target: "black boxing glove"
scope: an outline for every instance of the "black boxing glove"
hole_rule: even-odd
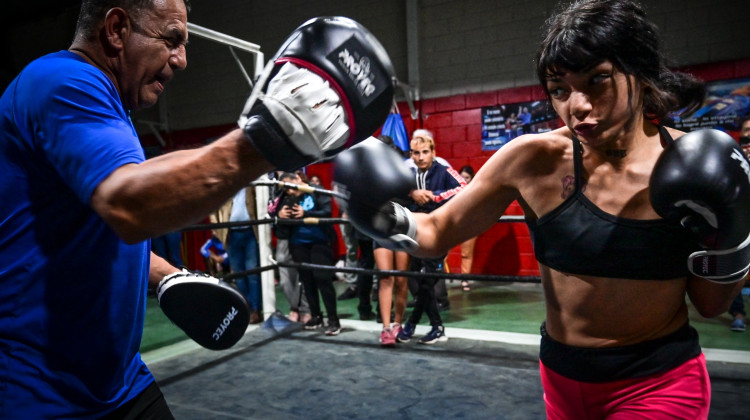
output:
[[[376,240],[380,244],[390,249],[399,250],[412,250],[417,248],[416,235],[416,223],[412,214],[409,210],[391,200],[406,199],[410,191],[416,188],[415,179],[399,154],[376,138],[369,138],[337,156],[334,162],[334,189],[339,193],[336,197],[339,207],[348,214],[350,222],[360,231]],[[349,199],[341,199],[342,194]]]
[[[704,250],[691,254],[688,259],[688,269],[693,274],[716,282],[729,283],[744,280],[750,266],[750,174],[750,164],[737,143],[726,132],[710,129],[689,132],[666,147],[657,161],[650,179],[650,199],[655,211],[664,218],[679,217],[683,225],[690,230]]]
[[[368,137],[383,124],[393,104],[395,74],[390,59],[381,44],[368,30],[353,20],[343,17],[323,17],[310,20],[295,30],[265,68],[246,104],[238,123],[258,151],[271,163],[279,169],[291,171],[316,161],[331,157],[346,148]]]
[[[249,324],[250,308],[245,298],[240,293],[225,282],[204,274],[184,270],[164,277],[156,288],[159,305],[166,316],[189,337],[205,348],[213,350],[223,350],[231,347],[242,338]]]

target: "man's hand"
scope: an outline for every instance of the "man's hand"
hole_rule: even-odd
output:
[[[413,190],[410,194],[411,197],[417,204],[421,206],[433,201],[434,201],[434,196],[432,192],[433,191],[421,189],[419,190]]]

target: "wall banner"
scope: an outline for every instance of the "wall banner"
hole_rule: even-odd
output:
[[[684,109],[671,115],[674,121],[675,128],[686,132],[704,128],[713,128],[729,132],[738,131],[740,121],[746,116],[750,116],[750,77],[741,79],[724,80],[706,83],[706,98],[701,108],[691,114],[683,115]]]
[[[557,128],[562,125],[548,100],[541,101],[523,102],[482,108],[481,116],[482,120],[482,150],[496,150],[515,138],[524,134],[546,132]]]

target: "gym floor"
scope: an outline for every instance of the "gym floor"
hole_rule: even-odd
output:
[[[431,417],[450,418],[544,419],[544,407],[538,369],[538,327],[544,316],[541,287],[536,284],[473,283],[471,292],[462,292],[458,282],[449,282],[450,310],[442,313],[449,341],[431,346],[417,345],[415,341],[392,348],[381,348],[378,344],[380,323],[358,320],[357,299],[338,301],[338,308],[344,329],[338,337],[326,337],[322,331],[303,331],[300,326],[273,316],[261,325],[251,326],[243,339],[231,349],[218,352],[206,350],[189,340],[164,317],[154,300],[150,298],[142,350],[143,357],[159,383],[177,419],[293,419],[380,418],[403,419]],[[734,333],[729,330],[729,314],[708,321],[691,311],[691,321],[700,334],[712,381],[711,419],[743,418],[747,416],[746,394],[750,384],[750,333]],[[284,314],[288,309],[283,295],[277,289],[277,305]],[[428,326],[424,323],[417,328],[417,336],[426,333]],[[346,287],[343,283],[335,283],[339,293]]]

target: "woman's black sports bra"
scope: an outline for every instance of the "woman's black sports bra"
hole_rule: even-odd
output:
[[[687,229],[681,226],[678,219],[637,220],[621,218],[605,212],[594,205],[583,193],[582,147],[578,139],[573,137],[575,190],[560,206],[536,220],[526,219],[537,260],[552,269],[565,273],[611,278],[662,280],[684,277],[688,274],[687,256],[700,248],[691,238]],[[660,135],[670,144],[673,140],[667,130],[660,126]]]

